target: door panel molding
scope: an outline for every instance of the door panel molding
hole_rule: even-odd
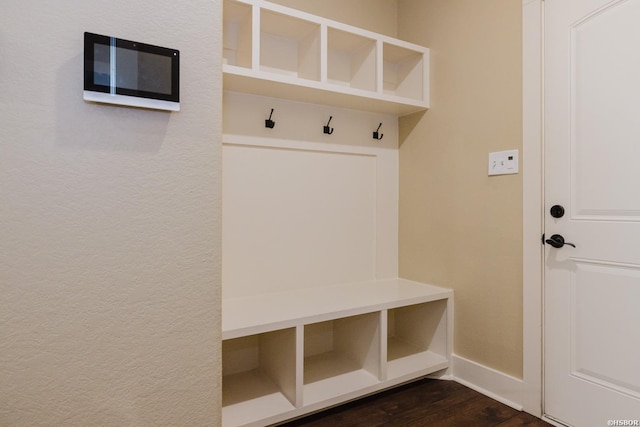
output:
[[[640,313],[637,309],[636,301],[640,298],[640,287],[637,282],[640,277],[640,265],[588,259],[571,259],[576,265],[571,278],[571,326],[572,334],[570,371],[572,376],[633,397],[640,397],[640,388],[627,380],[640,377],[640,367],[631,352],[625,352],[626,348],[640,340],[640,330],[636,329],[640,321]],[[616,296],[622,294],[634,294],[638,297],[621,301]],[[636,318],[631,322],[623,322],[622,319]],[[597,337],[598,345],[593,345],[593,337]],[[622,332],[618,326],[628,329]],[[592,341],[582,340],[584,336]]]

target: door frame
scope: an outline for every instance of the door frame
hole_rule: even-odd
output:
[[[522,16],[523,78],[522,82],[523,110],[523,154],[522,158],[523,188],[523,381],[522,404],[525,411],[539,417],[544,416],[543,375],[544,370],[543,347],[544,327],[542,315],[543,311],[544,249],[540,241],[544,228],[544,76],[544,0],[522,0]]]

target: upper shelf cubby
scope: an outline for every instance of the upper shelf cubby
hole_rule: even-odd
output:
[[[252,5],[240,3],[233,1],[228,1],[224,3],[223,14],[223,63],[226,65],[236,66],[246,68],[252,68],[252,36],[253,32],[252,21]]]
[[[402,97],[421,100],[424,92],[424,64],[423,55],[413,50],[388,43],[383,43],[383,87],[385,93]]]
[[[321,75],[321,43],[320,36],[321,28],[319,24],[300,19],[281,13],[274,12],[267,9],[261,9],[260,18],[260,70],[266,73],[277,73],[294,78],[320,81]]]
[[[342,85],[374,92],[376,91],[377,78],[376,67],[376,40],[333,28],[328,28],[328,50],[327,61],[328,83]]]
[[[223,55],[224,89],[228,90],[390,114],[401,116],[429,108],[429,49],[410,43],[262,0],[224,0],[223,27]]]

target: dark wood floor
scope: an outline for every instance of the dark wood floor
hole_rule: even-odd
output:
[[[329,426],[334,427],[372,427],[379,426],[410,427],[427,426],[432,427],[445,426],[449,427],[454,426],[486,427],[491,426],[511,427],[516,426],[549,426],[551,425],[526,413],[518,411],[472,390],[453,381],[429,380],[422,380],[416,382],[290,422],[282,425],[288,427],[296,427],[300,426],[317,427]]]

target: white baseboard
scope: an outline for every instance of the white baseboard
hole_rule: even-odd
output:
[[[463,385],[481,393],[495,400],[505,404],[519,411],[523,411],[523,381],[493,369],[453,354],[452,356],[453,374],[453,380]]]

